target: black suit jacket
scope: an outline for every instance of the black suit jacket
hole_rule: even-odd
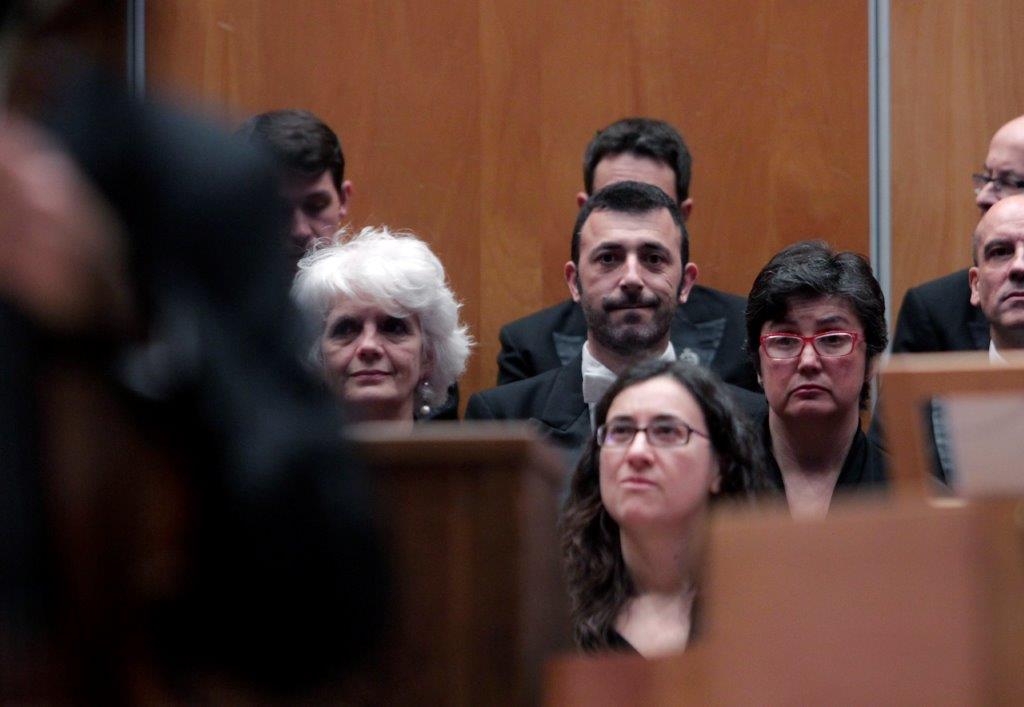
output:
[[[591,433],[589,406],[584,402],[582,390],[582,353],[577,353],[569,363],[530,378],[476,393],[470,397],[466,411],[466,419],[532,420],[544,435],[559,446],[579,452]],[[751,420],[760,419],[766,409],[765,396],[728,384],[733,397]]]
[[[756,392],[760,392],[756,374],[744,351],[746,302],[744,298],[698,285],[693,288],[686,303],[678,308],[672,325],[671,340],[678,356],[691,351],[702,365],[709,366],[725,381]],[[498,386],[529,378],[563,365],[580,353],[587,334],[587,328],[581,307],[571,300],[566,301],[509,323],[502,328],[499,335],[501,350],[498,357]]]
[[[894,353],[984,350],[988,349],[990,338],[989,325],[981,309],[971,305],[968,271],[964,269],[925,283],[907,291],[899,312],[891,349]]]

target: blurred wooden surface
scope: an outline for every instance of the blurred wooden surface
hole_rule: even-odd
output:
[[[928,704],[933,705],[1014,704],[1024,692],[1024,614],[1018,608],[1024,586],[1024,506],[1019,499],[973,502],[961,508],[935,509],[924,504],[847,506],[834,511],[825,522],[797,523],[781,514],[718,518],[713,529],[707,583],[707,631],[704,640],[678,657],[646,662],[638,658],[566,658],[553,663],[547,676],[548,705],[615,705],[624,685],[632,685],[638,705]]]
[[[307,0],[255,3],[244,0],[166,0],[147,4],[147,66],[149,87],[187,94],[233,124],[251,113],[284,107],[307,107],[322,116],[341,136],[355,190],[351,215],[356,225],[384,223],[418,232],[431,243],[449,270],[466,319],[479,342],[463,384],[464,396],[494,384],[500,325],[567,297],[561,269],[567,259],[584,147],[596,129],[624,116],[640,114],[667,119],[680,129],[694,153],[692,252],[703,283],[745,295],[758,269],[782,246],[807,237],[825,238],[840,248],[868,252],[867,8],[864,2],[845,0],[830,3],[748,0],[720,4],[655,0],[640,4],[473,0],[438,3]]]
[[[567,654],[554,660],[549,664],[546,676],[544,702],[551,707],[567,707],[573,705],[592,707],[618,707],[622,705],[656,704],[655,677],[658,667],[655,661],[648,661],[635,656],[610,654],[588,657],[571,656]],[[684,690],[680,689],[680,697],[684,694]]]
[[[556,651],[568,649],[570,631],[555,524],[566,481],[560,455],[534,438],[525,426],[434,424],[419,426],[411,439],[378,434],[372,430],[356,431],[379,492],[379,513],[388,536],[393,591],[382,653],[368,671],[370,685],[365,702],[372,704],[527,705],[539,700],[542,664]]]
[[[364,429],[351,431],[372,479],[381,534],[387,541],[390,580],[379,653],[366,657],[366,664],[317,689],[308,699],[334,704],[532,705],[538,702],[543,662],[570,645],[570,630],[556,523],[567,480],[563,455],[538,440],[524,423],[435,423],[418,426],[412,436]],[[179,429],[155,424],[150,410],[126,405],[124,396],[86,366],[66,362],[49,368],[40,392],[45,525],[52,555],[41,559],[52,573],[45,597],[52,602],[53,635],[41,632],[39,646],[19,645],[0,670],[0,702],[59,703],[87,694],[103,703],[160,704],[187,699],[201,703],[264,704],[271,695],[218,671],[182,677],[178,643],[167,643],[165,621],[181,618],[172,608],[195,587],[198,532],[207,531],[200,509],[214,495],[182,469],[198,468]],[[13,634],[0,624],[0,647]],[[294,615],[284,603],[269,608]],[[343,631],[335,641],[352,641]]]
[[[1007,354],[1008,362],[1006,366],[993,366],[989,361],[989,353],[984,351],[894,355],[883,365],[880,381],[885,393],[881,400],[884,427],[892,460],[892,482],[896,493],[918,497],[932,495],[935,489],[931,460],[932,452],[921,409],[934,397],[957,393],[999,394],[1006,393],[1024,393],[1024,355]],[[951,435],[949,444],[954,443]]]
[[[1024,113],[1024,44],[1024,15],[1017,0],[902,0],[891,3],[892,253],[892,313],[894,318],[907,288],[971,265],[970,239],[980,214],[975,205],[970,173],[981,171],[992,135],[1005,122]]]

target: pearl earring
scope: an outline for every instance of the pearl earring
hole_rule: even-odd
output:
[[[420,399],[423,403],[419,410],[419,414],[421,418],[425,418],[429,416],[431,412],[431,407],[426,401],[432,393],[432,387],[428,380],[423,380],[417,387],[417,392]]]

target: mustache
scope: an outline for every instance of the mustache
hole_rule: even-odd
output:
[[[602,304],[603,309],[607,312],[623,309],[634,308],[657,308],[661,303],[660,299],[653,294],[638,293],[634,294],[623,294],[619,296],[611,296],[603,299]]]

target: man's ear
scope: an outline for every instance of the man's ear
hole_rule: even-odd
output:
[[[339,193],[340,205],[340,216],[345,217],[348,213],[349,201],[353,192],[353,186],[351,180],[343,180]]]
[[[578,208],[582,208],[582,207],[588,199],[588,195],[585,191],[581,191],[577,193],[576,198]]]
[[[682,281],[679,296],[679,304],[685,304],[688,298],[690,292],[698,277],[699,272],[695,263],[690,262],[685,265],[682,275]]]
[[[565,279],[573,301],[579,303],[581,296],[578,280],[578,272],[575,263],[569,261],[565,264],[564,271]]]
[[[684,221],[688,219],[692,211],[693,205],[693,200],[691,196],[679,204],[680,211]]]
[[[972,266],[968,272],[969,282],[971,293],[970,298],[970,302],[974,307],[979,307],[981,303],[978,288],[978,284],[979,274],[977,266]]]

